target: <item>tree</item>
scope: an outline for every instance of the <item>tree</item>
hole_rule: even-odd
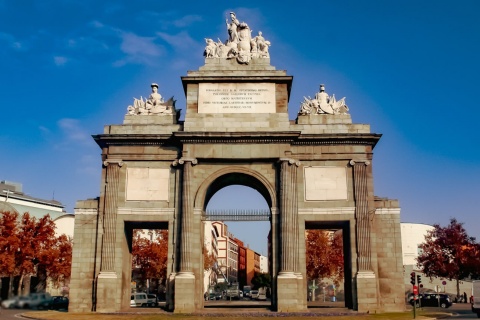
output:
[[[261,273],[255,272],[254,276],[251,281],[252,284],[255,289],[258,289],[264,287],[270,288],[271,286],[271,278],[270,274],[266,273]]]
[[[0,223],[0,276],[10,277],[9,297],[13,292],[13,277],[20,276],[19,289],[24,288],[24,278],[36,275],[39,279],[39,283],[37,287],[37,291],[41,291],[45,288],[47,276],[49,277],[58,285],[59,281],[66,282],[70,276],[72,248],[72,242],[64,235],[57,238],[55,235],[55,224],[48,214],[38,220],[27,212],[23,214],[19,221],[17,213],[1,212]]]
[[[417,265],[427,277],[438,277],[456,280],[457,288],[457,296],[460,296],[459,281],[466,278],[474,276],[478,276],[478,266],[480,265],[479,246],[475,241],[475,237],[469,237],[463,227],[463,223],[459,223],[456,219],[452,218],[449,225],[445,227],[435,224],[432,230],[428,231],[425,237],[425,242],[420,245],[421,252],[417,258]]]
[[[214,252],[209,252],[209,251],[205,244],[202,249],[203,253],[204,263],[204,271],[207,271],[213,269],[216,262],[216,259],[213,253]]]
[[[132,268],[133,270],[137,269],[142,281],[149,279],[159,279],[161,283],[164,283],[166,279],[166,274],[168,258],[168,230],[151,230],[153,238],[152,240],[146,237],[141,230],[134,230],[132,249]]]
[[[344,263],[343,246],[342,231],[340,230],[334,233],[325,230],[311,229],[306,231],[306,261],[307,277],[310,279],[316,279],[331,278],[333,282],[337,285],[343,280],[344,274]]]
[[[54,246],[50,249],[45,257],[53,263],[47,264],[46,271],[48,276],[53,282],[56,287],[63,283],[64,285],[70,277],[71,273],[72,253],[72,249],[73,245],[72,240],[64,234],[56,239]]]
[[[43,272],[38,273],[37,270],[46,270],[53,262],[49,257],[49,253],[56,241],[55,234],[55,224],[48,214],[37,221],[36,217],[31,217],[27,211],[22,217],[19,229],[19,236],[22,240],[23,244],[16,253],[16,275],[20,276],[19,288],[24,288],[23,282],[26,276],[32,276],[37,275],[41,279],[40,283],[44,288],[46,280],[46,276]]]
[[[17,224],[18,214],[9,212],[2,212],[0,219],[0,277],[10,277],[8,295],[10,298],[13,294],[13,277],[15,276],[16,266],[15,260],[16,254],[20,247],[21,243],[18,232],[19,232]]]

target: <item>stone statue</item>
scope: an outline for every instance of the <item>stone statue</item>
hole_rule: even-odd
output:
[[[322,83],[320,86],[320,91],[316,94],[314,99],[304,97],[304,101],[301,102],[300,109],[298,113],[299,115],[322,114],[348,114],[349,109],[345,102],[345,97],[337,101],[335,95],[329,96],[325,91],[325,87]]]
[[[265,40],[263,36],[261,31],[259,31],[257,36],[255,37],[255,41],[258,53],[259,58],[269,58],[270,56],[269,57],[268,47],[270,46],[270,42]]]
[[[223,43],[220,39],[215,43],[212,39],[206,38],[206,45],[204,52],[205,59],[214,58],[222,58],[231,59],[236,58],[237,62],[244,64],[248,64],[251,59],[265,58],[269,58],[269,51],[270,42],[265,40],[261,32],[259,32],[257,36],[252,38],[252,31],[246,23],[238,20],[234,12],[230,12],[230,22],[228,18],[225,21],[229,38]]]
[[[236,18],[236,14],[234,12],[230,12],[230,16],[231,20],[230,24],[226,18],[226,23],[229,39],[228,37],[227,44],[228,46],[232,46],[229,44],[232,43],[236,44],[239,42],[238,33],[238,28],[240,24],[239,20]]]
[[[127,115],[141,115],[164,114],[172,114],[176,112],[175,107],[175,101],[172,96],[166,103],[159,92],[158,94],[158,84],[153,83],[151,84],[152,92],[147,99],[143,100],[143,96],[139,99],[134,98],[133,106],[131,105],[127,107]]]
[[[204,56],[207,58],[213,58],[217,56],[217,45],[212,39],[206,38],[205,40],[207,45],[206,45],[204,53]]]

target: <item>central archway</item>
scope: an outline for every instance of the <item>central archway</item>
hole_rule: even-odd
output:
[[[257,172],[247,168],[235,166],[219,170],[210,175],[199,188],[195,200],[195,208],[201,211],[204,216],[204,235],[202,242],[204,246],[203,251],[209,253],[202,255],[204,262],[210,259],[207,254],[214,253],[216,258],[215,267],[205,272],[209,280],[204,280],[206,301],[203,306],[209,308],[230,307],[234,306],[239,308],[252,307],[261,307],[268,308],[273,306],[273,299],[270,300],[273,284],[260,289],[265,295],[268,291],[268,300],[260,301],[249,296],[254,277],[272,277],[273,272],[272,235],[274,231],[272,220],[272,208],[276,202],[274,189],[267,179]],[[250,195],[257,192],[258,198],[263,198],[263,208],[268,207],[268,209],[246,210],[237,203],[232,207],[224,208],[220,212],[230,211],[222,216],[214,215],[211,210],[206,210],[212,200],[219,197],[213,197],[233,186],[240,186],[251,190]],[[259,214],[260,220],[268,220],[269,227],[265,234],[265,238],[268,243],[266,257],[264,250],[262,254],[249,246],[247,238],[243,238],[231,230],[228,224],[223,222],[234,221],[244,221],[242,224],[252,220],[251,215]],[[210,301],[209,296],[216,297],[223,292],[222,301]],[[264,258],[268,267],[262,270],[260,268],[260,262]],[[235,261],[232,267],[229,262],[234,255]],[[216,248],[210,251],[206,248]],[[213,279],[218,276],[218,282]],[[219,238],[214,238],[216,233]]]
[[[230,167],[221,169],[215,172],[205,179],[199,188],[195,196],[194,203],[195,209],[205,210],[212,196],[221,189],[227,186],[236,184],[250,187],[258,191],[265,199],[272,211],[277,207],[275,188],[265,177],[256,171],[244,167],[236,166],[232,166]]]

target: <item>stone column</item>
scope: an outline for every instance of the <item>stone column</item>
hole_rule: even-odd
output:
[[[108,312],[119,310],[121,290],[118,281],[118,276],[115,271],[116,228],[116,224],[119,180],[120,167],[124,164],[121,160],[105,160],[103,164],[106,168],[104,208],[103,209],[103,231],[102,244],[100,272],[97,279],[97,303],[96,310],[100,312]]]
[[[298,193],[297,184],[298,168],[301,162],[295,162],[291,167],[292,175],[291,173],[292,196],[292,209],[293,217],[292,221],[294,234],[294,252],[296,253],[294,257],[294,273],[297,279],[297,287],[298,307],[306,311],[307,309],[307,293],[304,280],[302,271],[305,266],[300,266],[300,241],[305,241],[304,238],[300,234],[299,228],[298,209]]]
[[[190,313],[195,311],[195,277],[192,266],[191,258],[192,250],[191,243],[193,219],[193,196],[190,191],[190,187],[192,176],[192,167],[197,164],[197,159],[192,159],[182,158],[172,164],[175,166],[179,164],[183,166],[182,195],[181,230],[181,243],[179,272],[175,276],[175,313]]]
[[[292,159],[281,158],[279,161],[280,165],[279,198],[280,220],[280,243],[281,247],[280,254],[280,271],[277,278],[277,308],[279,312],[299,311],[304,304],[298,302],[303,299],[299,295],[299,281],[297,272],[298,266],[298,207],[296,194],[297,190],[296,176],[299,163]]]
[[[375,212],[374,208],[369,209],[367,167],[371,163],[366,160],[351,160],[350,163],[353,167],[354,189],[356,217],[357,267],[357,272],[356,279],[357,289],[358,311],[366,312],[367,311],[373,311],[377,309],[377,290],[376,277],[372,267],[371,246],[371,214]]]

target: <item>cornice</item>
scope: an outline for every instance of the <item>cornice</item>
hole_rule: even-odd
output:
[[[102,134],[92,136],[96,142],[100,147],[138,145],[162,146],[166,145],[173,146],[180,146],[183,144],[281,144],[287,144],[304,146],[311,145],[369,145],[374,147],[380,139],[382,135],[369,133],[365,134],[356,133],[352,134],[303,134],[299,131],[295,131],[237,132],[193,132],[177,131],[170,134]]]

